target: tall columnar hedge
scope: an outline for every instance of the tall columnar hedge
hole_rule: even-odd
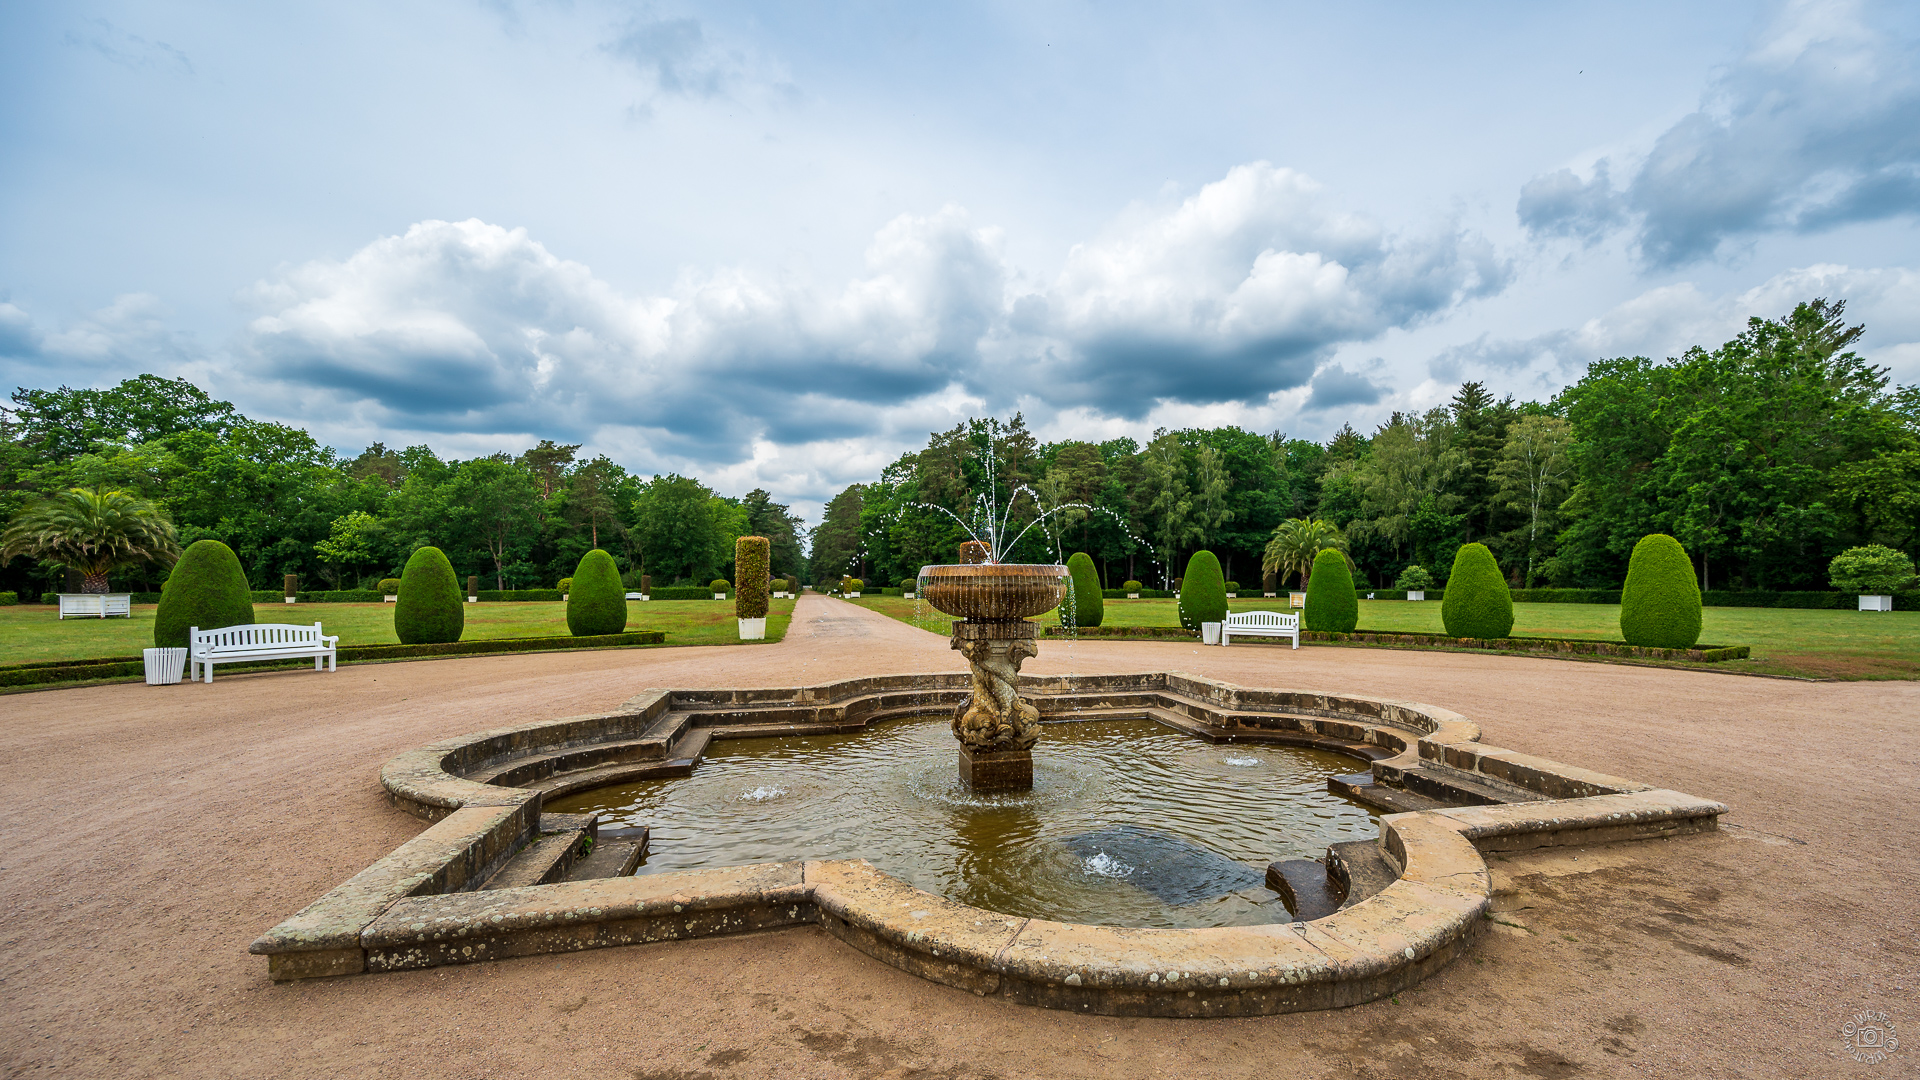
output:
[[[1070,601],[1072,610],[1062,612],[1063,619],[1070,615],[1075,626],[1096,627],[1101,625],[1104,617],[1104,600],[1095,565],[1088,553],[1076,552],[1066,561],[1071,581]]]
[[[769,609],[768,592],[770,557],[770,539],[759,536],[742,536],[736,540],[735,563],[736,572],[735,585],[736,616],[742,619],[766,618]]]
[[[1303,613],[1303,628],[1307,630],[1350,634],[1355,629],[1358,619],[1358,602],[1350,567],[1344,554],[1332,548],[1324,548],[1316,555],[1311,568]]]
[[[1512,596],[1508,584],[1490,550],[1484,544],[1472,543],[1461,546],[1455,556],[1442,601],[1442,619],[1447,635],[1459,638],[1499,639],[1510,636],[1514,618]]]
[[[1211,551],[1201,550],[1192,555],[1182,578],[1178,598],[1178,610],[1182,626],[1191,631],[1199,631],[1202,623],[1223,621],[1228,611],[1224,577],[1217,558]]]
[[[435,644],[460,641],[464,628],[464,602],[454,570],[444,553],[434,547],[422,547],[414,552],[404,568],[394,612],[395,633],[402,644]]]
[[[219,541],[204,538],[187,547],[164,583],[155,616],[154,643],[157,648],[180,648],[189,646],[189,629],[195,626],[203,630],[254,623],[255,619],[249,583],[235,552]]]
[[[1650,534],[1639,540],[1631,555],[1621,598],[1620,622],[1623,639],[1631,645],[1676,649],[1691,648],[1698,640],[1702,627],[1702,598],[1690,559],[1677,539],[1665,534]]]
[[[583,556],[572,576],[565,609],[570,634],[580,637],[623,633],[627,622],[627,602],[619,571],[611,555],[602,549],[592,549]]]

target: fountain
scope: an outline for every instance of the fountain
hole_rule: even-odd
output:
[[[967,658],[972,672],[969,697],[956,708],[951,728],[960,745],[958,764],[961,780],[975,791],[1029,790],[1033,787],[1032,747],[1038,739],[1039,711],[1016,692],[1021,661],[1037,655],[1036,625],[1027,619],[1053,610],[1062,600],[1068,579],[1065,566],[1048,564],[1011,564],[996,562],[990,544],[976,540],[962,544],[959,564],[922,566],[916,590],[935,609],[963,620],[953,623],[951,647]]]

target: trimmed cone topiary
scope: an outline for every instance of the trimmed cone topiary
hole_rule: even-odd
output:
[[[770,542],[768,538],[757,536],[742,536],[736,540],[735,562],[736,570],[735,592],[736,616],[742,619],[766,618],[769,609],[768,590],[770,555]]]
[[[1447,582],[1442,604],[1442,620],[1447,634],[1457,638],[1500,639],[1510,636],[1514,617],[1510,589],[1489,549],[1480,542],[1462,545],[1457,553]]]
[[[402,644],[433,644],[460,641],[464,628],[464,603],[454,571],[445,554],[436,547],[422,547],[414,552],[404,568],[394,612],[395,633]]]
[[[188,546],[163,584],[161,597],[155,614],[154,643],[157,648],[188,648],[190,627],[206,630],[253,623],[255,619],[249,584],[235,552],[219,541],[204,538]]]
[[[1182,626],[1191,631],[1199,632],[1202,623],[1223,621],[1228,610],[1224,577],[1217,557],[1211,552],[1203,549],[1192,556],[1182,577],[1178,598],[1178,610]]]
[[[1690,558],[1676,538],[1663,534],[1651,534],[1642,538],[1633,549],[1621,598],[1620,623],[1623,639],[1630,645],[1675,649],[1691,648],[1698,640],[1702,629],[1702,599]],[[1448,595],[1453,595],[1450,581]]]
[[[609,552],[594,548],[583,556],[570,580],[566,611],[569,632],[574,636],[580,637],[623,633],[627,622],[627,602],[617,566]]]
[[[1316,554],[1310,570],[1303,616],[1302,628],[1309,631],[1349,633],[1356,629],[1358,618],[1358,603],[1351,571],[1345,555],[1336,549],[1324,548]]]
[[[1082,627],[1096,627],[1101,625],[1104,617],[1104,600],[1095,566],[1090,556],[1083,552],[1076,552],[1066,563],[1071,582],[1071,588],[1066,603],[1062,605],[1061,616],[1063,623],[1070,618],[1073,624]]]

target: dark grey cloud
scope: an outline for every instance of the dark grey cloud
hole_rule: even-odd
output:
[[[1701,108],[1664,131],[1621,188],[1616,188],[1603,160],[1588,181],[1564,169],[1535,178],[1523,187],[1517,208],[1520,221],[1535,237],[1570,236],[1590,241],[1616,228],[1631,227],[1642,260],[1653,266],[1672,266],[1712,257],[1731,241],[1770,232],[1809,232],[1847,224],[1920,214],[1920,39],[1880,8],[1879,25],[1869,25],[1851,5],[1795,4],[1710,87]]]
[[[1571,237],[1592,243],[1624,223],[1628,214],[1624,197],[1612,187],[1605,160],[1596,164],[1594,177],[1583,181],[1571,169],[1563,169],[1534,178],[1523,186],[1518,205],[1519,222],[1533,235]]]
[[[1309,412],[1348,406],[1376,404],[1386,395],[1386,388],[1376,383],[1363,374],[1347,370],[1343,365],[1333,364],[1322,369],[1312,378],[1310,394],[1303,408]]]

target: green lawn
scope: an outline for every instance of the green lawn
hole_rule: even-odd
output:
[[[60,620],[51,605],[0,606],[0,664],[137,655],[152,644],[153,605],[135,605],[131,618]],[[668,646],[742,644],[739,640],[733,601],[692,600],[628,602],[629,630],[665,630]],[[325,634],[338,635],[343,646],[398,643],[393,629],[391,604],[255,604],[256,622],[322,623]],[[517,637],[567,636],[564,602],[509,602],[466,605],[465,640]],[[767,642],[781,640],[791,619],[793,600],[771,600]]]
[[[1755,608],[1706,608],[1702,643],[1751,646],[1754,659],[1710,665],[1721,669],[1827,678],[1920,678],[1920,612],[1873,612]],[[1619,639],[1618,605],[1548,604],[1515,604],[1514,636]],[[1359,630],[1443,633],[1439,602],[1360,601]],[[1105,600],[1104,626],[1177,626],[1177,603],[1169,599]],[[948,633],[949,618],[919,602],[893,597],[863,598],[854,602],[938,633]],[[1231,610],[1288,610],[1285,596],[1276,599],[1246,598],[1230,601]],[[1058,623],[1057,613],[1050,613],[1040,621]]]

